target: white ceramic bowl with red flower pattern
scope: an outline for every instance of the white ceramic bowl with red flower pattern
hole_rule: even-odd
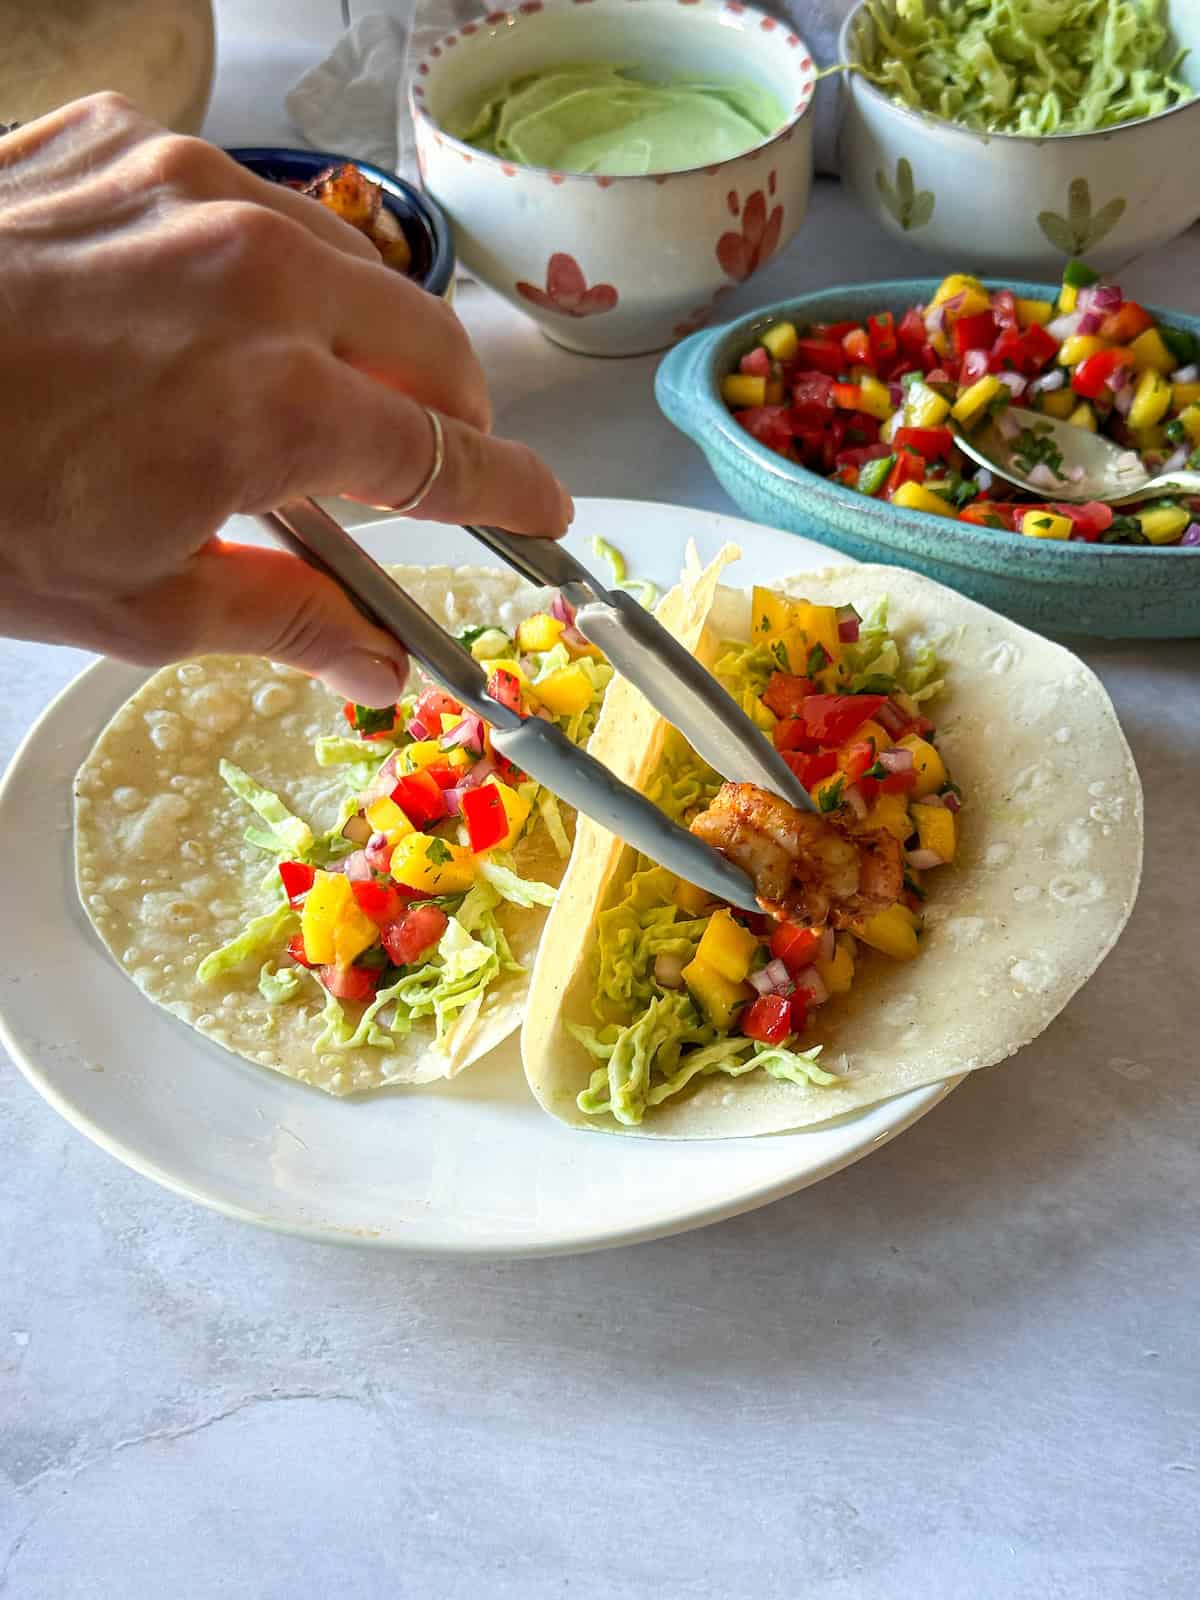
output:
[[[451,220],[459,258],[467,269],[533,318],[550,340],[588,354],[622,356],[659,350],[705,325],[725,294],[749,277],[792,238],[804,217],[811,184],[813,63],[807,46],[785,24],[735,0],[527,0],[510,11],[494,11],[442,38],[413,68],[410,92],[418,161],[424,185]],[[726,80],[756,82],[776,96],[787,117],[769,141],[739,156],[704,168],[640,176],[587,176],[511,164],[449,136],[441,124],[468,102],[509,79],[546,67],[592,61],[634,67],[656,74],[699,73]]]

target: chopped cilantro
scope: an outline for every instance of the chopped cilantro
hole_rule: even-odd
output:
[[[769,647],[771,655],[779,665],[781,670],[786,673],[790,670],[786,646],[783,640],[776,639]]]
[[[1188,330],[1180,329],[1163,324],[1158,324],[1158,331],[1163,341],[1180,366],[1187,366],[1200,359],[1200,342],[1194,334]]]
[[[1194,470],[1200,470],[1200,446],[1192,452],[1188,459],[1187,466]]]
[[[840,805],[845,781],[843,777],[838,777],[833,784],[822,790],[819,799],[819,809],[821,813],[831,813]]]
[[[429,841],[425,851],[426,857],[432,864],[439,866],[449,863],[453,858],[452,853],[446,842],[437,837],[433,837]]]
[[[813,678],[820,674],[829,663],[831,658],[823,646],[818,643],[812,647],[807,659],[806,668],[806,676]]]
[[[1061,480],[1063,460],[1061,452],[1054,442],[1049,424],[1036,427],[1023,429],[1015,441],[1012,458],[1015,464],[1024,472],[1029,473],[1036,465],[1043,464]]]
[[[765,633],[770,632],[770,620],[765,614],[759,619],[758,630]]]
[[[919,901],[923,901],[927,898],[924,890],[918,886],[912,878],[909,872],[905,871],[903,878],[904,885],[907,891],[916,897]]]
[[[1176,444],[1184,442],[1189,436],[1181,418],[1176,418],[1165,424],[1164,435],[1169,442]]]
[[[884,767],[880,761],[876,760],[872,766],[864,771],[863,776],[878,779],[882,779],[888,776],[888,769]]]
[[[895,454],[890,454],[865,463],[860,471],[857,484],[859,492],[874,497],[883,486],[895,462]]]
[[[381,708],[370,708],[355,703],[353,709],[353,725],[356,731],[363,734],[371,734],[391,731],[396,725],[396,709],[394,705]]]

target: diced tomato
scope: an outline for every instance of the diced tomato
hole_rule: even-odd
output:
[[[781,1043],[792,1031],[791,1015],[792,1006],[791,997],[778,994],[761,995],[750,1003],[740,1015],[739,1025],[743,1035],[761,1042],[774,1045]]]
[[[917,774],[915,769],[896,773],[889,773],[877,782],[882,792],[887,794],[906,793],[911,791],[915,786],[917,779]]]
[[[434,778],[423,769],[400,778],[391,792],[391,798],[399,805],[415,828],[422,829],[445,818],[448,813],[446,803],[441,789]]]
[[[905,449],[901,449],[886,482],[884,492],[885,498],[891,499],[898,487],[907,482],[922,482],[925,475],[925,462],[921,456]]]
[[[343,714],[352,729],[366,740],[378,740],[392,737],[397,728],[397,706],[377,710],[360,706],[351,700],[343,703]]]
[[[1133,301],[1126,301],[1114,312],[1105,317],[1099,329],[1099,337],[1114,344],[1127,345],[1154,324],[1154,319],[1141,305]]]
[[[1101,534],[1111,525],[1115,513],[1110,505],[1100,502],[1087,502],[1082,504],[1052,503],[1049,508],[1052,512],[1069,518],[1073,525],[1073,537],[1090,542],[1096,542]]]
[[[852,695],[820,694],[808,696],[804,702],[801,714],[807,733],[824,745],[843,745],[862,723],[875,714],[888,697],[877,694],[862,694]]]
[[[860,411],[847,412],[835,415],[835,421],[840,422],[842,427],[841,443],[851,446],[857,446],[877,442],[880,430],[880,420]]]
[[[950,429],[942,427],[921,428],[915,427],[900,427],[894,432],[893,443],[899,449],[907,448],[913,450],[927,462],[948,459],[955,442],[953,434]]]
[[[758,442],[780,453],[785,453],[790,446],[793,435],[793,421],[789,407],[781,404],[743,408],[733,413],[736,421]]]
[[[808,1021],[809,996],[807,991],[796,990],[791,997],[791,1031],[797,1035],[802,1034],[806,1029]]]
[[[442,715],[459,715],[463,710],[462,704],[447,692],[436,687],[431,687],[423,692],[417,699],[413,715],[427,728],[430,737],[437,737],[441,730],[440,719]]]
[[[374,872],[385,874],[389,873],[391,858],[394,847],[383,833],[374,833],[363,848],[368,864]]]
[[[965,507],[959,514],[959,520],[985,527],[1000,527],[1014,532],[1014,506],[1008,503],[976,500]]]
[[[759,346],[742,357],[739,364],[739,368],[742,373],[748,375],[769,378],[771,374],[771,356],[765,347]]]
[[[836,379],[845,369],[846,361],[841,344],[830,339],[814,338],[801,338],[798,343],[793,359],[794,368],[798,371],[823,373]]]
[[[927,332],[920,311],[913,306],[907,310],[896,328],[899,347],[913,356],[917,354],[927,345]]]
[[[821,945],[822,935],[820,930],[791,923],[781,923],[776,926],[770,938],[770,950],[773,957],[782,960],[792,977],[811,965]]]
[[[496,668],[487,679],[486,691],[490,698],[510,710],[520,715],[524,714],[522,710],[520,682],[514,673],[502,668]]]
[[[953,325],[953,339],[955,351],[961,356],[972,350],[990,350],[997,337],[997,322],[991,310],[981,312],[959,318]]]
[[[833,384],[832,391],[833,404],[837,407],[846,411],[857,412],[862,401],[862,394],[860,385],[840,382]]]
[[[372,880],[352,881],[351,887],[356,901],[361,910],[380,927],[394,920],[402,911],[404,902],[396,889],[389,885],[380,884]]]
[[[1001,331],[992,348],[989,358],[989,368],[994,373],[1009,370],[1026,371],[1027,353],[1020,330],[1011,324]]]
[[[942,358],[930,343],[926,342],[921,348],[919,356],[923,370],[928,378],[939,370]]]
[[[833,406],[833,378],[821,372],[801,372],[793,380],[791,393],[792,399],[792,422],[797,427],[819,424],[826,420]]]
[[[463,769],[454,769],[448,763],[440,762],[432,763],[423,769],[435,782],[441,790],[445,790],[457,786],[463,774]]]
[[[526,774],[507,758],[493,749],[489,749],[489,755],[495,766],[497,776],[504,782],[513,787],[526,781]]]
[[[278,868],[283,887],[290,906],[297,908],[311,887],[315,877],[315,868],[299,861],[282,861]]]
[[[318,977],[329,993],[339,1000],[355,1003],[365,1002],[373,998],[378,986],[381,974],[380,970],[355,966],[341,967],[331,964],[317,968]]]
[[[841,343],[846,360],[852,365],[874,366],[874,359],[870,337],[864,328],[857,327],[843,336]]]
[[[509,823],[500,792],[495,783],[489,782],[463,792],[461,798],[461,807],[472,851],[479,853],[498,845],[509,832]]]
[[[860,326],[857,322],[848,320],[829,324],[821,324],[815,325],[813,331],[815,335],[827,340],[840,341],[848,334],[854,331]]]
[[[889,312],[884,312],[876,316],[868,316],[867,327],[871,348],[877,362],[890,361],[897,354],[897,337],[894,316]]]
[[[876,751],[873,739],[866,739],[849,744],[841,753],[840,765],[849,783],[861,779],[863,775],[876,762]]]
[[[859,469],[869,461],[893,454],[891,446],[882,442],[869,445],[856,447],[840,451],[836,459],[838,467]]]
[[[798,716],[778,720],[773,730],[773,741],[776,749],[782,752],[811,752],[817,748],[817,742],[809,736],[802,721]]]
[[[998,328],[1003,329],[1017,327],[1018,318],[1015,293],[1010,290],[1000,290],[992,294],[992,311]]]
[[[810,789],[824,778],[832,776],[837,771],[837,755],[835,751],[817,751],[798,748],[783,748],[781,752],[786,763],[804,787]],[[810,745],[815,741],[807,741]]]
[[[397,966],[411,965],[440,940],[448,924],[448,918],[441,908],[433,905],[413,905],[401,913],[397,919],[383,928],[381,934],[383,946],[390,960]]]
[[[289,939],[287,945],[287,953],[292,961],[307,968],[312,968],[314,964],[307,959],[302,933],[298,932]]]
[[[1040,324],[1032,324],[1023,331],[1021,340],[1024,353],[1022,370],[1029,374],[1036,373],[1057,355],[1060,343]]]
[[[838,465],[832,476],[832,481],[851,488],[857,488],[860,475],[860,467],[853,465]]]
[[[1108,349],[1099,351],[1080,362],[1073,370],[1070,381],[1072,389],[1085,398],[1094,399],[1112,392],[1108,380],[1119,366],[1134,363],[1132,352],[1126,350]]]
[[[773,672],[762,696],[763,703],[779,718],[797,717],[804,699],[814,691],[814,685],[809,678],[782,672]]]

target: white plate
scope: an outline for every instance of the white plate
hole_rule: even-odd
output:
[[[6,853],[6,916],[0,920],[0,970],[9,976],[0,1005],[0,1036],[33,1086],[74,1126],[129,1166],[166,1187],[234,1217],[294,1233],[428,1254],[511,1256],[581,1251],[664,1235],[739,1213],[804,1187],[848,1165],[912,1124],[949,1093],[953,1083],[918,1089],[833,1126],[770,1139],[659,1144],[570,1131],[538,1111],[524,1084],[515,1038],[491,1059],[436,1089],[390,1091],[363,1102],[338,1102],[233,1057],[146,1001],[100,946],[76,898],[72,853],[72,777],[107,719],[147,674],[104,660],[86,670],[52,703],[19,749],[0,789],[0,830]],[[603,535],[628,554],[632,570],[667,586],[679,570],[689,536],[706,559],[730,539],[746,553],[732,580],[748,583],[844,561],[818,545],[745,522],[667,505],[594,499],[580,502],[573,548],[590,561],[589,535]],[[384,560],[478,562],[489,558],[460,531],[397,519],[359,530],[364,543]]]

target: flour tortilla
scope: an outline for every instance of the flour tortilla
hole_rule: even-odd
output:
[[[418,1021],[390,1053],[372,1047],[315,1053],[323,993],[307,982],[298,998],[272,1007],[258,991],[259,960],[204,985],[195,976],[202,956],[236,936],[251,918],[271,908],[261,888],[272,861],[242,839],[247,824],[256,820],[218,777],[222,756],[242,767],[318,831],[332,827],[343,795],[338,768],[321,769],[312,754],[315,737],[347,733],[339,699],[317,681],[259,658],[211,656],[162,669],[115,715],[81,769],[76,782],[76,862],[80,899],[113,957],[151,1000],[245,1059],[339,1096],[397,1084],[416,1084],[453,1076],[501,1043],[519,1024],[545,911],[504,906],[497,914],[526,973],[501,976],[488,988],[478,1015],[462,1014],[442,1050],[435,1047],[433,1019]],[[391,572],[424,609],[452,631],[495,622],[511,630],[545,598],[513,573],[491,569],[392,567]],[[565,867],[542,825],[520,842],[515,853],[521,875],[557,884]]]
[[[921,575],[878,565],[851,565],[772,582],[774,590],[828,604],[854,603],[862,613],[886,595],[891,631],[898,641],[931,640],[946,670],[947,690],[930,707],[950,773],[965,793],[958,863],[929,873],[921,954],[902,964],[863,947],[851,993],[821,1010],[804,1043],[823,1043],[825,1063],[845,1061],[848,1076],[836,1086],[803,1088],[756,1073],[735,1079],[715,1074],[630,1127],[579,1112],[574,1098],[588,1083],[595,1062],[565,1028],[568,1020],[591,1025],[592,961],[597,914],[622,896],[634,853],[586,819],[581,819],[573,860],[550,918],[534,978],[522,1041],[527,1080],[543,1108],[570,1125],[647,1137],[690,1138],[760,1135],[804,1128],[854,1112],[886,1098],[1005,1060],[1045,1029],[1112,949],[1132,910],[1142,870],[1142,787],[1109,698],[1095,675],[1071,653]],[[625,724],[650,730],[626,751],[626,778],[644,786],[658,761],[666,728],[631,686],[619,679],[611,687],[597,732]],[[693,624],[691,646],[711,666],[721,638],[749,638],[749,592],[718,588],[704,627]]]

